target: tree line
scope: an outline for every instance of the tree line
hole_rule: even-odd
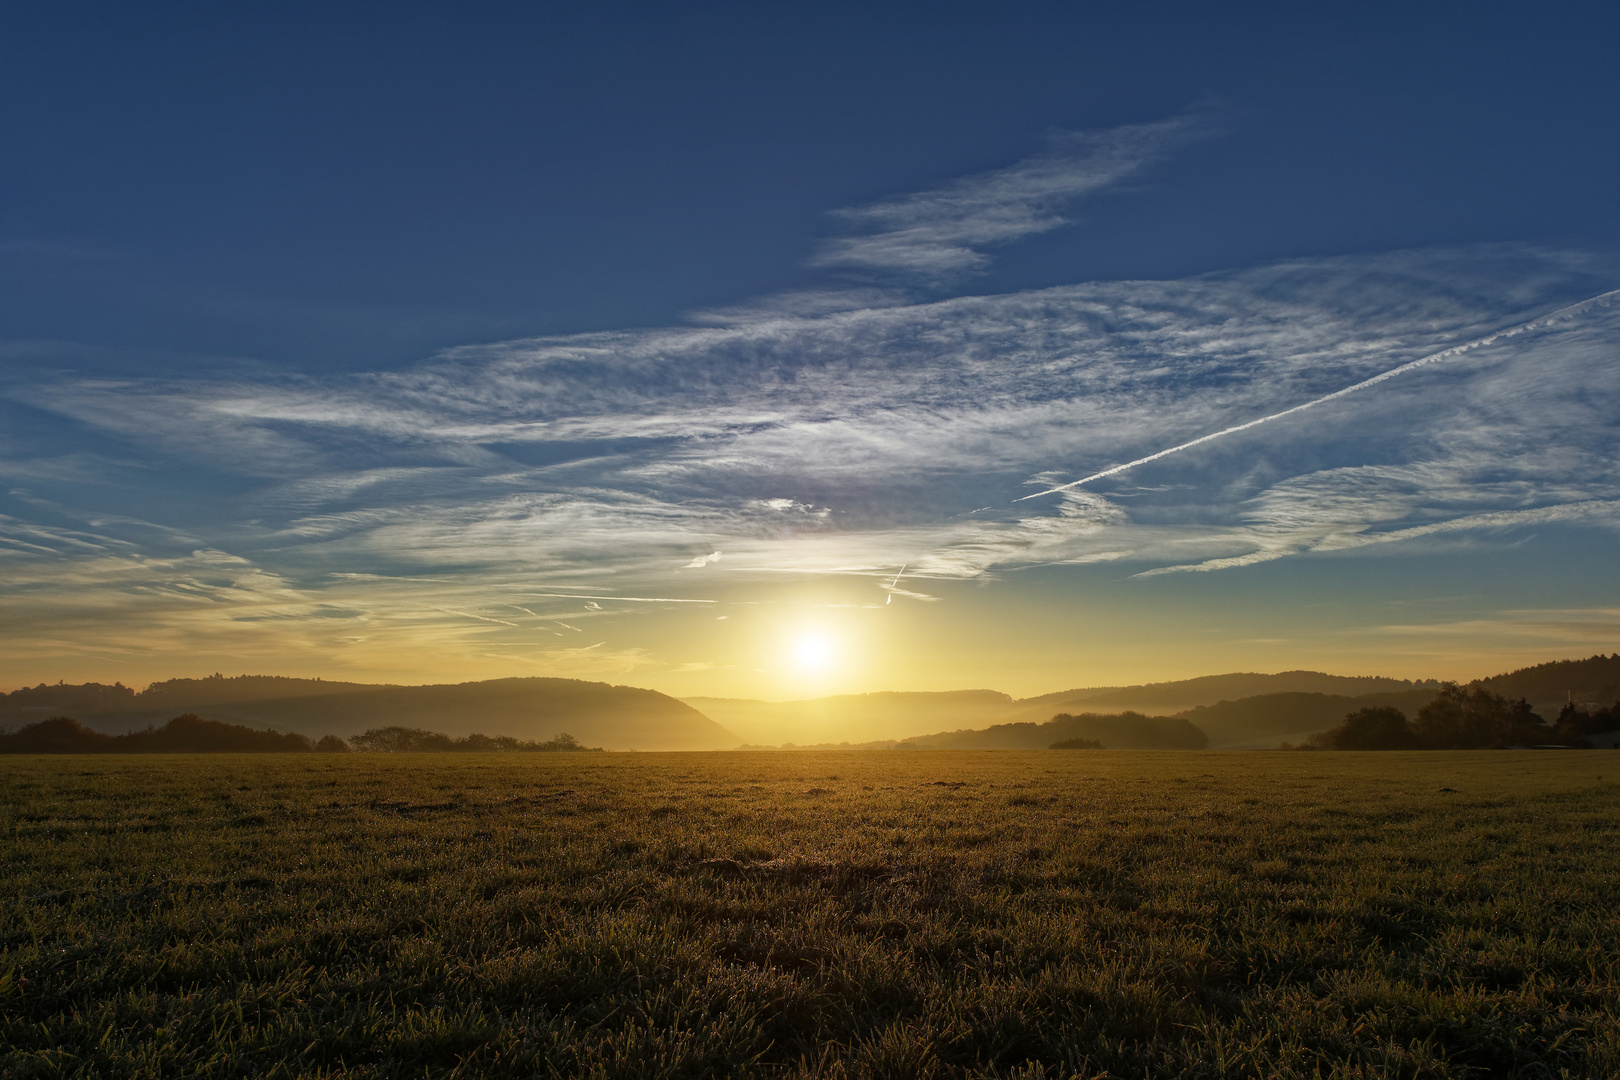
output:
[[[397,726],[369,730],[350,739],[354,750],[368,752],[602,752],[602,747],[584,747],[571,734],[563,733],[544,741],[521,740],[508,736],[490,736],[476,733],[459,738],[423,729]]]
[[[1521,698],[1515,702],[1481,687],[1445,683],[1437,696],[1410,720],[1399,708],[1388,706],[1368,707],[1349,713],[1338,728],[1312,736],[1305,748],[1345,750],[1475,749],[1532,746],[1590,747],[1590,735],[1620,729],[1620,703],[1588,713],[1568,703],[1554,723],[1548,724]]]
[[[602,750],[581,746],[573,736],[565,733],[545,741],[519,740],[511,737],[474,734],[456,739],[444,734],[412,728],[392,727],[372,729],[347,741],[331,733],[316,740],[299,733],[257,729],[202,718],[190,713],[175,717],[163,725],[116,736],[94,730],[69,717],[54,717],[25,726],[14,732],[0,732],[0,754],[202,753],[406,752],[554,752]]]

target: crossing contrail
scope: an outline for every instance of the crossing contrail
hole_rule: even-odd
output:
[[[890,592],[885,601],[886,605],[892,604],[893,593],[892,591],[897,585],[902,576],[909,565],[909,561],[904,563],[889,587]]]
[[[1498,331],[1488,336],[1434,353],[1388,370],[1360,382],[1287,409],[1214,432],[1126,463],[1114,466],[1078,480],[1014,499],[1019,502],[1072,489],[1160,459],[1182,451],[1292,415],[1372,386],[1410,371],[1549,325],[1556,320],[1580,314],[1592,307],[1604,305],[1620,295],[1620,290],[1612,290],[1556,310],[1537,319]]]

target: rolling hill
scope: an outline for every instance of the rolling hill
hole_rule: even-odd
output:
[[[766,745],[835,743],[901,739],[955,728],[978,727],[999,721],[1015,708],[1015,701],[1008,695],[986,689],[931,693],[884,692],[784,702],[715,698],[685,698],[686,702],[749,743]]]
[[[1620,654],[1598,655],[1585,659],[1548,662],[1480,680],[1479,684],[1509,699],[1525,698],[1542,717],[1555,717],[1567,701],[1573,701],[1577,706],[1606,707],[1620,701]]]
[[[180,713],[195,713],[205,718],[316,736],[331,733],[347,736],[383,726],[421,727],[458,736],[474,732],[543,741],[567,731],[585,744],[613,749],[670,750],[730,748],[741,740],[698,711],[657,691],[568,679],[522,678],[423,686],[366,685],[246,676],[235,679],[171,680],[135,693],[124,688],[45,686],[26,688],[0,698],[0,721],[27,723],[57,714],[72,716],[99,730],[118,733],[162,723]]]
[[[1259,695],[1199,707],[1175,714],[1205,732],[1213,749],[1274,748],[1282,742],[1300,743],[1313,734],[1337,727],[1348,713],[1366,707],[1393,706],[1410,717],[1435,697],[1436,689],[1416,689],[1399,692],[1349,696],[1317,693],[1287,692]]]
[[[1127,712],[1113,715],[1087,714],[1076,715],[1060,714],[1041,723],[1021,722],[994,725],[982,730],[961,730],[905,740],[897,745],[896,749],[971,749],[1042,750],[1061,740],[1081,739],[1094,741],[1109,749],[1166,750],[1199,750],[1208,747],[1208,739],[1199,729],[1184,719]]]
[[[390,725],[426,728],[458,736],[476,732],[544,742],[565,731],[591,746],[647,750],[724,749],[743,743],[762,745],[892,744],[1044,746],[1061,738],[1094,738],[1108,746],[1186,744],[1189,728],[1217,749],[1270,747],[1334,727],[1353,709],[1389,704],[1412,716],[1437,693],[1441,683],[1290,671],[1273,674],[1235,673],[1153,684],[1072,689],[1018,700],[990,689],[926,693],[885,692],[781,702],[703,697],[680,701],[652,690],[567,679],[520,678],[424,686],[378,685],[266,676],[167,680],[138,692],[119,684],[44,685],[0,695],[0,726],[15,727],[57,715],[72,716],[99,730],[117,733],[161,724],[179,714],[313,735],[350,734]],[[1598,707],[1620,700],[1619,654],[1544,663],[1476,681],[1479,685],[1511,699],[1526,698],[1540,715],[1551,720],[1567,700]],[[1055,714],[1070,714],[1091,727],[1058,733],[1049,726]],[[1109,716],[1135,719],[1100,725]]]
[[[1169,715],[1220,702],[1283,693],[1325,694],[1351,697],[1377,693],[1396,693],[1412,690],[1418,685],[1410,681],[1378,677],[1340,676],[1311,671],[1297,670],[1273,674],[1234,673],[1144,685],[1069,690],[1021,700],[1016,705],[1032,719],[1039,713],[1121,711],[1128,710]]]
[[[1338,696],[1345,699],[1368,694],[1419,694],[1426,702],[1438,687],[1437,681],[1425,691],[1411,681],[1372,677],[1347,677],[1307,671],[1293,671],[1276,674],[1237,673],[1138,686],[1073,689],[1019,700],[988,689],[938,693],[875,693],[781,702],[697,697],[682,699],[753,745],[812,745],[904,740],[1002,724],[1043,724],[1059,713],[1182,715],[1191,709],[1279,693]],[[1305,730],[1317,721],[1314,711],[1301,727],[1285,727],[1285,735]],[[1240,726],[1234,714],[1222,717],[1228,728]],[[1262,730],[1242,738],[1258,738],[1270,729],[1257,720]],[[1343,719],[1341,711],[1323,730]]]

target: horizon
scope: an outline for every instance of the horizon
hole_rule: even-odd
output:
[[[309,673],[330,680],[411,685],[544,675],[646,687],[674,696],[771,700],[993,686],[1016,697],[1245,671],[1364,671],[1465,681],[1553,657],[1613,652],[1620,640],[1620,212],[1607,185],[1620,153],[1605,106],[1620,82],[1602,47],[1620,25],[1614,11],[1414,13],[1291,11],[1098,12],[1037,3],[991,14],[955,8],[708,7],[680,15],[634,4],[570,13],[407,5],[386,21],[371,12],[163,4],[145,11],[33,9],[0,47],[0,176],[0,611],[0,680],[148,683],[184,669]]]
[[[723,695],[701,694],[675,695],[651,686],[595,680],[580,681],[653,690],[678,700],[697,699],[752,701],[774,704],[817,701],[823,698],[913,694],[946,695],[980,693],[1002,694],[1014,703],[1072,691],[1145,688],[1227,676],[1269,677],[1293,674],[1322,675],[1335,678],[1404,682],[1416,685],[1453,682],[1460,685],[1551,663],[1578,662],[1589,657],[1561,657],[1551,660],[1544,659],[1468,677],[1425,676],[1401,677],[1379,674],[1332,672],[1301,668],[1267,671],[1237,670],[1196,674],[1148,682],[1064,686],[1030,693],[1012,693],[989,686],[979,686],[921,690],[891,689],[865,690],[803,698],[729,698]],[[93,679],[73,683],[44,681],[0,687],[0,694],[59,685],[124,685],[139,695],[154,685],[177,681],[199,681],[261,678],[385,687],[421,687],[466,684],[524,678],[572,678],[567,676],[521,675],[450,681],[367,683],[357,680],[258,672],[230,674],[215,672],[204,675],[175,675],[142,683],[105,682]]]

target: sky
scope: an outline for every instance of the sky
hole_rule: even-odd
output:
[[[411,683],[550,674],[734,698],[987,687],[1021,695],[1243,670],[1463,678],[1620,648],[1620,242],[1617,14],[1607,5],[986,5],[66,4],[8,8],[0,54],[0,686],[252,673]]]

